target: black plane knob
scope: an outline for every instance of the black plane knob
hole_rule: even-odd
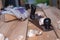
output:
[[[45,29],[50,30],[51,23],[51,19],[50,18],[46,18],[45,17],[44,22]]]

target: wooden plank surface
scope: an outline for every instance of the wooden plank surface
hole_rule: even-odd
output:
[[[50,7],[50,10],[55,13],[52,13],[57,17],[60,22],[60,10],[58,8],[54,7]]]
[[[4,20],[4,15],[2,16],[1,15],[0,22],[0,33],[1,33],[10,40],[20,39],[18,38],[21,34],[23,36],[23,40],[26,40],[27,29],[28,19],[24,21],[16,20],[7,22],[1,21],[3,20]],[[2,20],[1,19],[2,18],[3,18]]]
[[[20,36],[24,37],[23,38],[22,40],[26,40],[27,28],[28,20],[27,20],[23,22],[19,21],[18,22],[16,27],[8,38],[10,39],[8,40],[20,40]]]
[[[22,21],[24,22],[18,21],[14,20],[16,21],[8,22],[9,23],[1,22],[0,20],[0,25],[1,29],[0,27],[0,33],[3,33],[7,38],[8,36],[9,40],[16,40],[20,39],[20,36],[23,36],[23,39],[21,40],[26,40],[27,28],[29,29],[27,30],[34,29],[32,30],[36,29],[40,31],[43,31],[43,33],[42,35],[36,36],[31,38],[27,37],[27,40],[56,40],[57,39],[56,35],[53,30],[49,31],[44,31],[40,28],[42,26],[36,26],[39,24],[35,22],[37,21],[33,21],[37,24],[36,25],[32,22],[30,20],[28,24],[28,21],[29,20]],[[52,19],[52,23],[54,27],[55,29],[56,27],[57,33],[60,37],[60,31],[59,33],[60,29],[59,31],[56,26],[59,24],[55,24],[58,22],[56,21],[60,19],[58,19],[59,17],[57,19],[56,15],[53,14],[54,12],[53,13],[51,9],[45,9],[43,10],[47,13],[45,14],[49,16],[46,16]],[[42,10],[41,12],[43,13]],[[39,11],[40,11],[40,10],[39,9]],[[3,26],[3,24],[4,24],[4,25]],[[28,25],[28,28],[27,26]]]
[[[54,29],[56,33],[58,38],[60,38],[60,30],[58,29],[58,25],[57,21],[59,21],[59,17],[58,19],[55,13],[54,15],[54,11],[53,13],[52,11],[49,7],[48,9],[43,9],[43,10],[46,15],[46,16],[50,18],[52,22],[51,24],[52,24]]]
[[[5,14],[5,20],[3,21],[13,21],[17,19],[15,16],[9,14]]]
[[[0,25],[1,26],[0,31],[0,33],[4,34],[4,36],[7,36],[11,29],[9,28],[13,28],[13,25],[17,22],[16,21],[5,23],[4,21],[4,24]]]

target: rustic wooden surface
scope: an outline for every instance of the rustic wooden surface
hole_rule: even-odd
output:
[[[24,37],[23,38],[22,40],[26,40],[27,28],[27,26],[28,20],[24,21],[25,22],[18,21],[18,25],[17,23],[16,27],[8,38],[11,40],[16,40],[20,35]]]
[[[42,26],[39,25],[39,23],[37,21],[34,20],[34,21],[31,21],[29,20],[29,23],[28,20],[26,20],[22,22],[18,20],[15,20],[10,22],[3,22],[0,20],[0,33],[3,33],[5,37],[8,37],[9,38],[9,40],[18,40],[19,36],[23,36],[23,39],[22,40],[57,40],[57,37],[55,33],[54,30],[51,30],[51,31],[45,31],[41,29]],[[46,15],[48,15],[49,18],[52,18],[53,20],[58,20],[59,21],[60,17],[59,16],[60,16],[60,14],[59,14],[60,12],[59,11],[57,11],[57,9],[55,10],[55,8],[52,9],[53,8],[49,9],[49,10],[48,9],[45,9],[46,12],[47,12]],[[28,30],[33,29],[33,30],[35,29],[44,32],[42,34],[34,37],[30,37],[31,38],[27,37],[27,39],[26,39],[26,34],[27,34],[27,28]],[[56,21],[52,21],[53,22],[53,26],[55,27],[55,26],[58,26],[56,25],[57,22]],[[60,33],[59,32],[60,30],[57,31],[58,35],[60,35]],[[40,10],[37,10],[37,12],[40,11],[40,12],[45,13]],[[55,15],[56,13],[59,14],[59,16]],[[53,14],[53,15],[50,15],[50,14]],[[48,11],[46,11],[46,10],[48,10]],[[53,12],[51,12],[53,10]],[[49,14],[49,13],[51,13]],[[29,25],[27,26],[27,25]],[[51,10],[51,11],[50,10]],[[54,10],[55,10],[55,11]],[[57,12],[56,11],[57,11]],[[49,15],[48,14],[49,14]],[[45,16],[45,15],[44,16]],[[57,17],[56,16],[57,16]],[[53,18],[54,17],[54,18]]]
[[[56,33],[58,38],[60,38],[60,32],[58,23],[60,20],[60,14],[56,11],[58,11],[56,8],[46,8],[48,9],[43,9],[43,10],[47,17],[49,17],[51,19],[52,23],[51,23]],[[59,11],[59,12],[60,12],[60,11]]]
[[[5,19],[4,21],[11,21],[17,19],[15,16],[9,14],[5,14],[4,20]]]
[[[27,28],[28,20],[22,21],[22,22],[18,20],[11,21],[9,22],[5,22],[0,20],[0,33],[4,34],[4,36],[8,38],[10,40],[15,40],[20,38],[18,38],[20,35],[23,36],[23,40],[26,40]]]

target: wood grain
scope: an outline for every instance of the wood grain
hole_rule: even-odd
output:
[[[60,38],[60,32],[58,28],[58,24],[57,23],[58,19],[56,15],[56,13],[54,16],[54,12],[52,12],[50,8],[46,9],[43,9],[43,10],[47,17],[51,19],[52,23],[50,24],[52,24],[54,29],[56,33],[58,38]]]
[[[11,29],[9,28],[13,28],[13,25],[17,22],[15,21],[11,22],[5,23],[5,21],[3,25],[1,25],[0,32],[1,33],[5,35],[3,36],[7,36]]]
[[[16,27],[8,38],[10,39],[8,40],[18,40],[19,38],[19,36],[23,36],[23,39],[21,40],[26,40],[27,28],[28,20],[24,21],[25,22],[18,21],[18,23]]]
[[[7,21],[5,22],[10,21],[17,19],[15,16],[8,14],[3,15],[5,16],[5,20],[3,21]]]

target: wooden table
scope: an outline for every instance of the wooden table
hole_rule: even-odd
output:
[[[60,30],[59,29],[60,25],[60,21],[59,23],[60,19],[60,10],[58,8],[54,7],[49,7],[45,9],[42,8],[43,11],[47,17],[51,19],[51,23],[57,36],[57,38],[59,38],[60,40]]]
[[[27,32],[28,19],[24,20],[26,21],[22,21],[16,20],[8,22],[4,22],[0,20],[0,33],[1,33],[10,40],[16,40],[20,39],[20,36],[24,37],[22,39],[22,40],[26,40]]]
[[[17,40],[21,37],[19,36],[23,36],[23,39],[22,40],[57,40],[57,37],[54,31],[54,30],[49,31],[45,31],[40,28],[43,27],[39,25],[38,21],[35,20],[31,21],[30,19],[28,23],[28,19],[22,22],[18,20],[16,20],[9,22],[4,22],[0,20],[0,33],[4,34],[4,36],[9,38],[9,40]],[[33,37],[29,37],[31,38],[27,37],[27,39],[26,39],[27,31],[30,30],[30,29],[34,29],[32,30],[36,29],[40,31],[43,31],[42,35],[40,35]],[[36,12],[40,11],[41,12],[44,14],[45,17],[45,15],[44,12],[38,9],[37,10]],[[54,7],[54,9],[55,9],[55,8]],[[54,15],[55,15],[55,14],[54,13]],[[58,17],[59,19],[59,16]],[[27,27],[27,25],[28,25],[28,26]],[[27,30],[27,29],[28,29],[29,30]]]

